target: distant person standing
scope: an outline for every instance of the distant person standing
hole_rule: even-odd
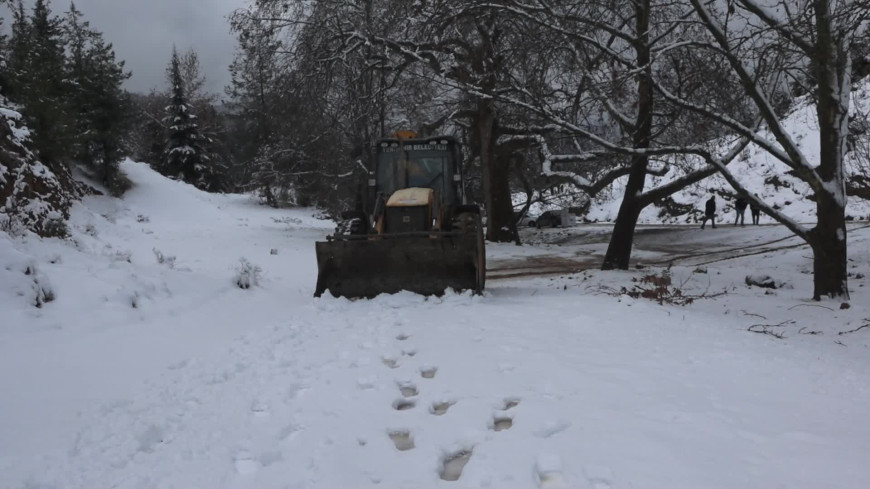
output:
[[[759,224],[760,216],[760,209],[755,203],[754,201],[750,203],[750,207],[752,222],[755,226]],[[758,197],[756,193],[754,197]]]
[[[735,210],[736,214],[735,219],[735,227],[739,222],[741,226],[745,226],[745,212],[748,202],[744,197],[740,196],[735,201]]]
[[[711,220],[713,229],[717,228],[716,227],[715,220],[716,213],[716,209],[715,194],[706,201],[705,208],[705,216],[702,221],[701,229],[704,229],[707,220]]]

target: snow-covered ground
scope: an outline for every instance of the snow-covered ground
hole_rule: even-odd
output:
[[[624,272],[586,272],[492,278],[484,297],[456,294],[427,299],[406,293],[363,301],[312,297],[316,274],[313,243],[333,228],[307,210],[275,210],[259,206],[245,196],[211,196],[156,175],[144,165],[127,162],[123,167],[137,186],[122,200],[92,196],[74,208],[70,240],[0,239],[0,488],[249,488],[431,488],[736,488],[865,488],[870,480],[870,420],[866,417],[870,398],[870,327],[859,329],[870,315],[867,283],[870,231],[857,224],[849,231],[853,297],[847,310],[837,302],[811,303],[811,254],[780,227],[641,228],[636,255],[645,264],[674,262],[671,289],[698,298],[685,307],[619,294],[643,283],[632,281],[663,270],[656,266]],[[606,225],[526,232],[530,246],[491,245],[487,251],[493,267],[525,266],[522,261],[576,261],[578,271],[597,261],[606,244]],[[261,269],[258,284],[246,291],[235,286],[242,258]],[[772,290],[745,285],[745,275],[768,275],[787,286]]]

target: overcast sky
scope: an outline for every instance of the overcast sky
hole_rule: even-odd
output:
[[[229,82],[228,68],[234,53],[235,41],[229,30],[228,16],[236,9],[246,5],[248,0],[73,0],[76,6],[93,27],[104,34],[105,39],[114,45],[117,57],[126,61],[126,67],[134,74],[127,84],[129,90],[146,92],[152,88],[164,88],[165,68],[170,58],[173,42],[181,52],[191,48],[197,51],[203,72],[206,76],[209,90],[223,95],[223,89]],[[50,5],[53,13],[61,15],[68,10],[70,0],[52,0]],[[8,11],[2,10],[7,25],[11,23]],[[25,0],[25,4],[29,9],[36,0]]]

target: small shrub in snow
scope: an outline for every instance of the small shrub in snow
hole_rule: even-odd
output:
[[[638,284],[634,285],[631,290],[626,290],[625,294],[633,298],[645,298],[661,303],[659,304],[667,303],[683,305],[692,304],[693,298],[684,296],[681,289],[673,286],[671,274],[669,269],[665,269],[659,274],[652,274],[646,275],[639,279],[635,278],[631,279]]]
[[[65,238],[70,235],[69,228],[65,220],[62,217],[57,216],[51,217],[46,220],[43,226],[43,232],[45,236],[54,237]]]
[[[13,237],[19,237],[27,233],[27,228],[23,222],[15,215],[3,213],[0,213],[0,231],[2,231]]]
[[[262,271],[260,267],[252,264],[244,258],[240,258],[240,263],[237,267],[234,282],[238,287],[245,290],[258,285]]]
[[[778,281],[768,275],[754,274],[745,276],[745,284],[750,287],[755,286],[763,288],[774,289],[784,288],[788,285],[784,282]]]
[[[114,262],[123,262],[132,263],[132,252],[128,251],[116,251],[111,257]]]
[[[298,218],[288,217],[282,217],[280,218],[272,217],[273,222],[280,224],[285,224],[289,225],[291,224],[298,225],[302,224],[302,220]]]
[[[276,248],[272,248],[270,251],[270,255],[276,255],[278,254],[278,250]]]
[[[668,304],[685,306],[692,304],[696,299],[705,298],[710,298],[725,294],[725,292],[714,294],[689,295],[684,293],[682,289],[688,279],[677,285],[674,286],[670,268],[663,270],[657,274],[648,274],[640,278],[631,278],[635,284],[629,289],[625,287],[621,288],[617,295],[627,295],[633,298],[643,298],[655,301],[661,305]]]
[[[48,278],[39,271],[35,263],[29,263],[22,272],[31,278],[31,288],[33,293],[31,302],[35,307],[40,308],[45,304],[54,301],[56,297],[53,289]]]
[[[152,250],[155,255],[158,264],[166,265],[169,269],[174,269],[175,265],[176,257],[174,256],[168,256],[163,254],[159,249],[153,248]]]
[[[146,223],[150,222],[150,218],[147,216],[140,214],[137,217],[137,222],[140,223]]]
[[[98,233],[94,225],[90,223],[85,226],[84,233],[88,235],[93,237],[97,237]]]

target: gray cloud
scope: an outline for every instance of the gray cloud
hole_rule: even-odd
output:
[[[118,58],[126,61],[126,66],[133,74],[126,87],[132,91],[146,92],[153,88],[163,89],[165,84],[165,69],[170,57],[173,44],[182,52],[192,48],[197,51],[209,90],[221,94],[229,81],[228,67],[232,60],[235,46],[235,41],[229,30],[228,16],[236,9],[245,6],[246,0],[74,0],[75,5],[94,28],[102,32],[106,40],[113,43]],[[68,10],[68,0],[52,0],[51,7],[54,14],[61,15]],[[31,7],[35,0],[25,0],[25,6]]]

